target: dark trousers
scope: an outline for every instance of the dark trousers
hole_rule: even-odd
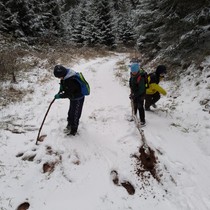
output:
[[[70,98],[70,105],[68,113],[68,119],[67,117],[68,122],[68,126],[69,125],[71,126],[71,130],[77,132],[78,127],[79,123],[79,120],[81,116],[84,100],[85,97],[82,97],[82,98],[74,100],[71,100]]]
[[[145,109],[151,108],[150,107],[151,105],[156,103],[160,98],[160,94],[161,93],[157,92],[154,94],[146,94],[145,99]]]
[[[143,95],[144,96],[140,96],[133,99],[134,111],[135,116],[137,114],[137,110],[139,110],[139,114],[140,120],[141,122],[145,122],[145,117],[144,102],[145,96]]]

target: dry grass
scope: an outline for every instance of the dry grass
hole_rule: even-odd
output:
[[[28,93],[34,90],[20,89],[18,83],[24,80],[30,82],[30,77],[26,76],[35,68],[46,70],[51,74],[53,67],[57,64],[68,65],[77,63],[78,60],[83,59],[88,60],[92,58],[101,57],[107,56],[113,53],[105,49],[97,48],[84,48],[86,47],[78,48],[74,47],[65,45],[65,46],[39,46],[32,47],[26,46],[19,46],[9,45],[6,47],[2,47],[0,54],[0,99],[0,107],[5,106],[10,103],[13,103],[19,101]],[[50,77],[39,78],[39,83],[45,83],[47,79],[50,79]],[[2,85],[6,83],[3,87]]]
[[[18,58],[23,57],[25,55],[24,51],[16,50],[10,51],[12,50],[5,50],[0,52],[0,70],[1,68],[0,75],[0,80],[6,80],[11,79],[11,81],[15,82],[15,75],[14,77],[15,72],[21,69],[22,68],[19,62],[18,63]]]
[[[80,59],[88,60],[93,58],[109,56],[117,52],[130,53],[130,58],[136,56],[136,53],[134,49],[122,48],[115,52],[103,47],[90,48],[84,47],[77,47],[64,44],[58,44],[53,46],[45,45],[29,46],[23,43],[17,43],[15,40],[8,37],[8,40],[5,41],[0,38],[0,103],[0,107],[6,106],[10,103],[21,101],[24,96],[29,93],[32,93],[34,90],[28,88],[22,89],[19,84],[20,82],[25,81],[23,82],[33,83],[33,79],[29,75],[33,72],[34,75],[39,74],[33,69],[45,70],[45,74],[52,75],[52,70],[56,64],[60,64],[69,66],[69,64],[73,65],[77,63]],[[39,84],[47,82],[51,77],[44,74],[41,78],[39,76]],[[122,60],[122,62],[117,64],[119,73],[126,70],[125,64]]]

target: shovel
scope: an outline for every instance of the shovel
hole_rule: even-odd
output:
[[[40,128],[38,134],[36,142],[36,146],[38,143],[38,141],[42,142],[46,136],[47,135],[42,135],[40,136],[41,131],[45,120],[48,113],[51,107],[55,100],[55,97],[50,104],[45,115]]]

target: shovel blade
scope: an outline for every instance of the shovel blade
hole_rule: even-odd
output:
[[[42,135],[37,138],[37,141],[41,142],[45,141],[43,140],[47,137],[46,133],[45,135]]]

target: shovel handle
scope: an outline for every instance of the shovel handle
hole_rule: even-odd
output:
[[[36,142],[36,146],[37,145],[39,140],[41,131],[45,120],[48,113],[51,107],[55,100],[55,97],[51,102],[48,108],[43,120],[40,128],[38,134]]]

